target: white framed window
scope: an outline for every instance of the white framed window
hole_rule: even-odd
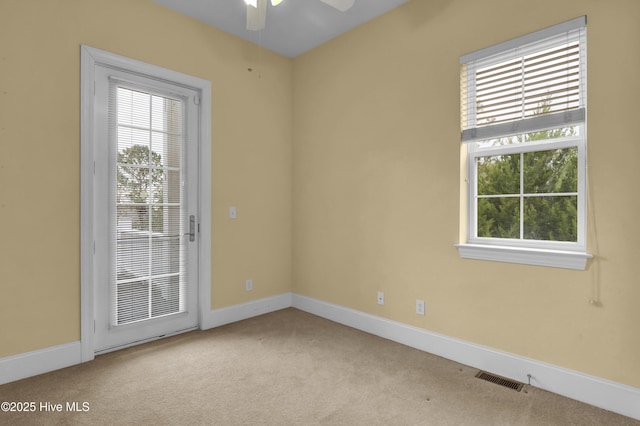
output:
[[[461,257],[577,269],[584,269],[589,256],[586,251],[586,18],[582,17],[561,24],[465,55],[461,59],[461,106],[462,142],[467,148],[468,216],[467,242],[457,245]]]

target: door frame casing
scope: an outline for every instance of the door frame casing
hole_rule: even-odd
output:
[[[95,180],[95,151],[94,147],[95,111],[94,97],[95,89],[95,69],[97,65],[122,70],[189,88],[198,92],[200,104],[198,122],[198,169],[198,195],[199,199],[197,215],[199,219],[198,252],[198,324],[201,329],[204,319],[211,309],[210,269],[211,247],[211,83],[206,80],[84,45],[81,45],[81,97],[80,101],[81,183],[80,193],[81,201],[81,242],[81,353],[82,363],[95,358],[94,321],[95,316],[94,297],[94,267],[95,215],[93,199]]]

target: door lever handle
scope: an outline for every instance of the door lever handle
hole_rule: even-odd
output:
[[[195,241],[195,215],[190,215],[189,220],[189,232],[182,235],[185,236],[189,235],[189,241],[191,242]]]

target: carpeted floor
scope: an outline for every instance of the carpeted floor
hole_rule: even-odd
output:
[[[304,313],[292,308],[206,331],[196,331],[103,355],[91,362],[0,386],[0,401],[35,402],[38,410],[32,413],[0,413],[0,424],[17,425],[91,424],[96,425],[460,425],[640,425],[637,421],[528,386],[519,392],[475,378],[477,370]],[[47,403],[62,404],[62,412],[43,412],[39,406]],[[75,403],[77,409],[86,411],[67,411],[67,403]]]

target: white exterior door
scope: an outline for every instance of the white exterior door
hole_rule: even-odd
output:
[[[95,249],[94,276],[95,352],[100,353],[158,337],[195,328],[198,324],[198,175],[198,93],[191,89],[165,81],[104,66],[96,65],[95,72],[94,135],[95,139],[94,218]]]

